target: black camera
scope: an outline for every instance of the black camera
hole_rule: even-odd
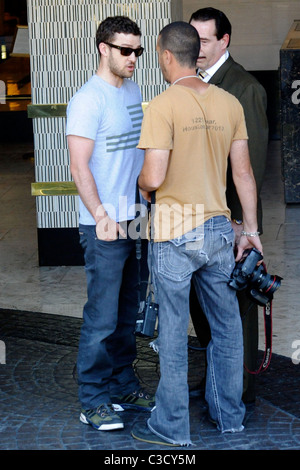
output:
[[[266,272],[263,263],[257,266],[257,263],[263,259],[262,255],[256,248],[244,250],[241,260],[237,262],[232,274],[229,285],[236,290],[242,290],[246,288],[250,297],[259,305],[263,306],[267,304],[273,297],[274,292],[280,287],[282,278],[276,275],[271,275]]]
[[[150,293],[145,301],[140,302],[140,307],[138,312],[136,321],[135,334],[138,336],[142,336],[153,337],[154,335],[156,321],[158,313],[158,304],[152,302],[152,298]]]

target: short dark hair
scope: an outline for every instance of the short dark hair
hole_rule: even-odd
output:
[[[178,21],[169,24],[162,29],[159,34],[159,45],[162,51],[165,50],[169,50],[174,56],[180,65],[185,65],[191,67],[196,67],[196,62],[199,56],[200,44],[200,39],[196,29],[186,22]]]
[[[230,43],[231,34],[232,30],[231,24],[226,15],[221,11],[212,7],[208,7],[204,8],[198,10],[192,14],[189,23],[193,20],[196,21],[202,21],[215,20],[216,30],[216,35],[218,40],[222,39],[225,34],[229,34],[229,38],[228,47]]]
[[[99,44],[102,42],[111,42],[115,33],[119,33],[132,34],[136,36],[141,36],[141,31],[137,24],[129,18],[125,16],[116,16],[112,17],[108,17],[99,24],[96,34],[96,47],[99,52]]]

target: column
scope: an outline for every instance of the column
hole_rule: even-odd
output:
[[[300,126],[300,77],[299,73],[300,67],[300,20],[295,20],[284,42],[280,51],[280,66],[281,88],[281,114],[282,146],[282,168],[284,185],[285,203],[300,203],[300,134],[299,130]]]

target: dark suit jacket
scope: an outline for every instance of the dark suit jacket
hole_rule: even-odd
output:
[[[209,82],[229,92],[237,98],[243,106],[249,140],[248,141],[250,157],[256,182],[258,195],[258,220],[259,230],[262,234],[262,212],[261,201],[259,195],[263,181],[266,164],[268,140],[268,123],[266,114],[267,100],[265,89],[256,79],[239,64],[234,61],[230,55],[229,57],[213,76]],[[238,219],[242,219],[242,212],[241,207],[232,178],[230,164],[229,165],[227,178],[227,202],[231,212],[232,218]]]

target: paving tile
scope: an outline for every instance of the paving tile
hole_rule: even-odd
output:
[[[6,364],[0,365],[0,450],[97,450],[114,451],[120,453],[130,451],[166,451],[166,446],[152,445],[134,440],[129,433],[134,423],[147,420],[148,413],[128,410],[122,413],[126,429],[108,433],[99,432],[79,421],[80,406],[77,398],[76,365],[77,349],[81,323],[81,319],[25,312],[18,312],[0,309],[0,339],[6,343],[7,355]],[[273,355],[270,368],[257,377],[257,403],[247,406],[245,430],[241,433],[233,434],[221,434],[207,418],[207,409],[205,401],[202,395],[190,398],[191,433],[194,446],[183,451],[193,453],[202,450],[300,450],[300,417],[299,396],[300,368],[285,357]],[[144,385],[155,391],[159,377],[158,355],[148,346],[149,340],[138,338],[138,357],[135,365],[137,374]],[[189,385],[195,386],[204,373],[203,351],[189,349]]]

